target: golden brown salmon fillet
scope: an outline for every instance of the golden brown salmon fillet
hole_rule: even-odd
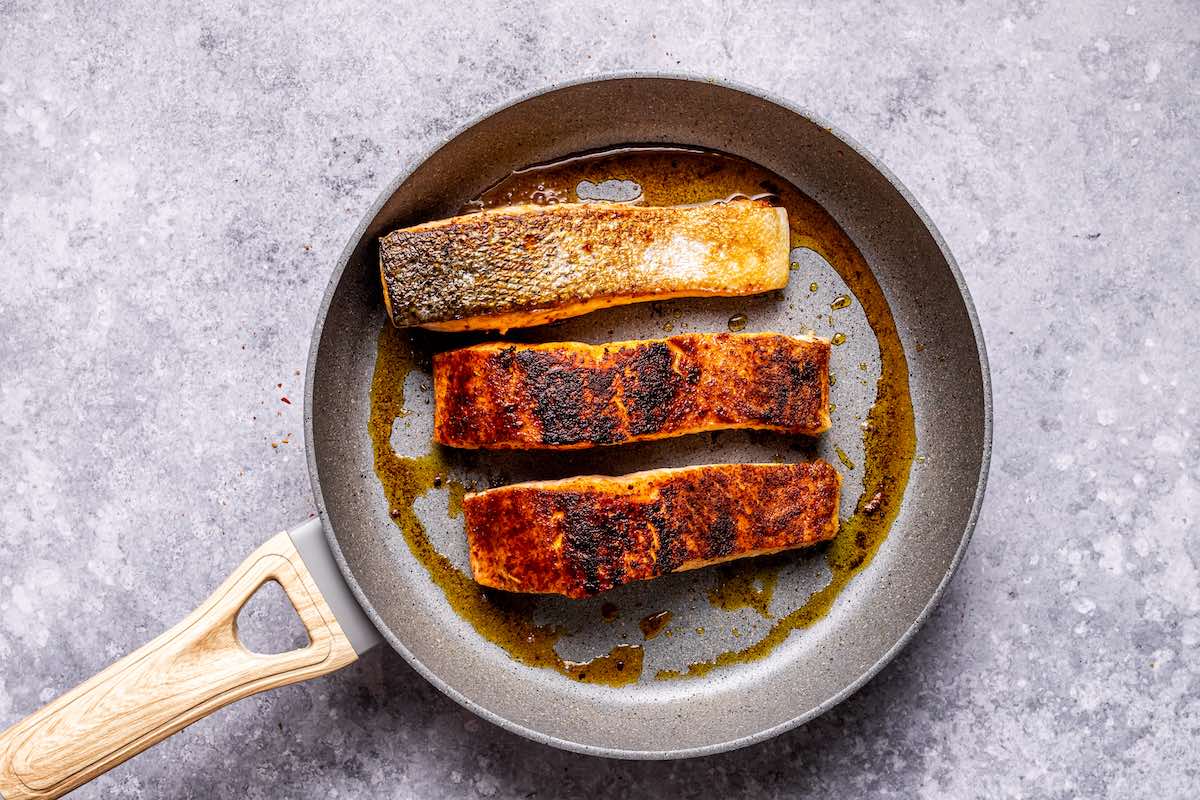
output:
[[[391,232],[380,241],[380,263],[385,303],[393,324],[451,331],[512,328],[536,325],[609,306],[674,297],[750,295],[784,287],[789,277],[789,232],[786,211],[761,201],[741,200],[726,203],[683,207],[651,207],[601,203],[510,206],[423,224]]]
[[[495,342],[437,354],[433,361],[435,408],[434,439],[440,444],[463,448],[514,449],[571,449],[670,437],[712,430],[745,428],[773,430],[793,434],[816,434],[828,429],[830,342],[816,337],[792,337],[771,333],[737,334],[684,334],[664,339],[590,345],[572,342],[530,345]]]
[[[841,475],[825,461],[795,464],[726,464],[646,471],[619,477],[584,476],[555,481],[523,483],[466,495],[463,504],[473,577],[480,584],[508,591],[586,597],[626,583],[739,558],[806,546],[835,537],[837,532]]]

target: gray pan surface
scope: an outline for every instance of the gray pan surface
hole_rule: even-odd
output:
[[[982,338],[966,288],[945,244],[907,191],[860,147],[812,116],[745,88],[679,77],[625,75],[566,85],[527,97],[465,128],[382,194],[342,256],[319,316],[308,372],[306,414],[309,462],[316,497],[335,555],[352,588],[387,640],[423,675],[454,699],[493,722],[547,744],[599,755],[636,758],[673,758],[723,751],[762,740],[819,715],[858,688],[894,656],[928,614],[964,553],[983,494],[992,436],[990,386]],[[389,518],[387,502],[373,471],[367,417],[378,335],[384,321],[377,271],[377,238],[391,229],[449,215],[515,168],[632,143],[686,145],[734,153],[773,170],[819,201],[856,242],[886,295],[907,354],[921,463],[914,463],[900,515],[871,565],[841,594],[827,618],[793,634],[766,659],[683,680],[655,680],[657,669],[677,669],[762,637],[772,622],[751,608],[725,611],[706,602],[713,571],[703,570],[625,587],[588,601],[545,599],[538,604],[538,620],[562,625],[573,633],[557,644],[563,657],[585,661],[621,642],[645,644],[645,670],[639,683],[619,688],[577,683],[553,671],[522,666],[456,616]],[[479,456],[456,461],[457,478],[490,484],[574,474],[616,474],[658,466],[797,458],[779,438],[728,434],[568,454]],[[731,314],[747,313],[749,330],[833,332],[823,318],[843,285],[827,263],[808,252],[784,297],[674,302],[671,318],[693,330],[724,330]],[[861,465],[860,419],[872,401],[880,361],[874,338],[856,303],[836,321],[849,340],[833,354],[835,425],[810,452],[836,463],[835,444]],[[570,320],[534,334],[544,340],[599,341],[664,336],[661,312],[644,303]],[[410,414],[394,431],[392,445],[401,456],[426,453],[432,428],[427,376],[414,372],[407,383]],[[770,611],[786,614],[830,576],[820,554],[799,553],[783,567]],[[466,570],[463,522],[448,515],[446,489],[435,489],[415,505],[439,551]],[[639,617],[670,609],[672,634],[642,643]],[[845,471],[844,506],[851,510],[862,489],[860,472]],[[600,622],[602,601],[622,609],[615,624]]]

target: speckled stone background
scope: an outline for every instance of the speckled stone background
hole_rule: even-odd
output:
[[[316,307],[334,260],[368,203],[423,147],[489,107],[552,82],[610,69],[686,70],[756,84],[820,112],[884,160],[924,204],[958,258],[975,297],[992,361],[996,414],[991,485],[973,545],[941,605],[905,652],[852,700],[806,727],[744,751],[679,763],[606,762],[537,746],[478,720],[426,684],[395,654],[380,648],[341,674],[242,701],[79,790],[78,797],[180,798],[389,797],[595,798],[616,790],[626,797],[1195,797],[1200,777],[1200,458],[1196,327],[1200,320],[1200,16],[1194,3],[1092,2],[730,4],[610,2],[593,12],[576,2],[465,4],[0,2],[0,729],[180,619],[267,535],[313,514],[301,434],[301,375]]]

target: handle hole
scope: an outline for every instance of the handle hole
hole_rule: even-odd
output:
[[[301,649],[308,646],[309,638],[304,626],[286,593],[277,581],[269,580],[257,589],[240,610],[237,619],[237,631],[239,640],[249,651],[263,655],[273,655]]]

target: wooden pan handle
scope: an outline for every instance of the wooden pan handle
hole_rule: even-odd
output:
[[[199,608],[170,630],[0,734],[0,796],[5,800],[59,797],[190,724],[232,702],[258,692],[333,672],[358,658],[287,533],[279,533],[255,552]],[[268,580],[275,580],[284,589],[308,633],[309,644],[302,649],[275,655],[256,654],[246,649],[237,636],[237,617],[245,602]]]

